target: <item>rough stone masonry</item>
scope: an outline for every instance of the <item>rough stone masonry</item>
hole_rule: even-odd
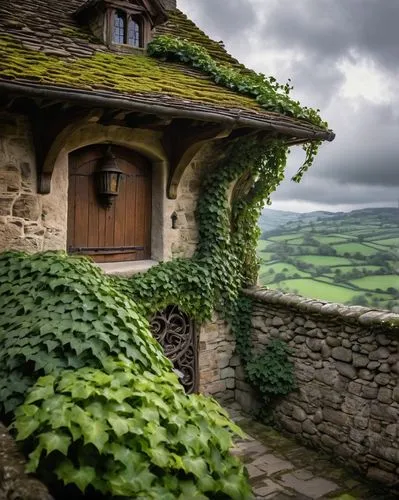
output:
[[[283,428],[311,446],[323,449],[361,470],[370,478],[389,484],[399,484],[399,315],[360,307],[351,307],[308,299],[275,291],[253,288],[245,293],[254,300],[252,324],[255,350],[261,350],[273,337],[286,341],[291,348],[298,389],[275,406],[274,415]],[[236,386],[235,397],[247,410],[254,405],[259,404],[244,379],[243,369],[239,367],[236,374]]]

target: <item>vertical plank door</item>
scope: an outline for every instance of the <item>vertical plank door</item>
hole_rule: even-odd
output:
[[[143,260],[151,258],[151,217],[152,213],[151,170],[151,165],[149,161],[139,154],[125,148],[113,146],[112,151],[116,158],[118,166],[123,172],[121,180],[119,194],[109,209],[104,208],[98,200],[95,187],[95,173],[106,152],[108,145],[97,145],[80,149],[70,154],[69,159],[68,222],[67,248],[69,253],[91,256],[96,262],[113,262]]]

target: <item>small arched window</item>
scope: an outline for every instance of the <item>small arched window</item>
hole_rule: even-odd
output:
[[[112,38],[114,43],[119,44],[125,44],[126,22],[126,16],[124,12],[119,10],[114,11],[113,24],[113,36]]]
[[[143,47],[142,38],[143,40],[142,31],[142,21],[135,16],[130,16],[128,23],[128,39],[127,41],[128,45],[135,47]]]

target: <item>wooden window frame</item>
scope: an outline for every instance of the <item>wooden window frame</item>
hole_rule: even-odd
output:
[[[141,11],[129,10],[122,8],[113,8],[108,10],[108,35],[109,45],[119,48],[137,50],[144,50],[151,37],[151,28],[150,24]],[[114,22],[115,16],[119,13],[124,13],[124,43],[120,44],[114,40]],[[129,23],[131,19],[139,25],[140,35],[140,41],[139,46],[135,46],[128,43],[128,39]]]

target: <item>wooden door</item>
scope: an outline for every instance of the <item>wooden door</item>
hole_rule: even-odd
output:
[[[91,256],[96,262],[112,262],[142,260],[151,258],[151,214],[152,210],[151,193],[151,166],[148,160],[136,153],[121,147],[112,147],[112,151],[116,158],[118,166],[123,172],[121,179],[119,193],[110,209],[105,208],[99,203],[95,189],[95,178],[94,174],[107,149],[108,145],[99,145],[84,148],[72,153],[69,158],[68,222],[68,252],[72,254],[79,254]]]

